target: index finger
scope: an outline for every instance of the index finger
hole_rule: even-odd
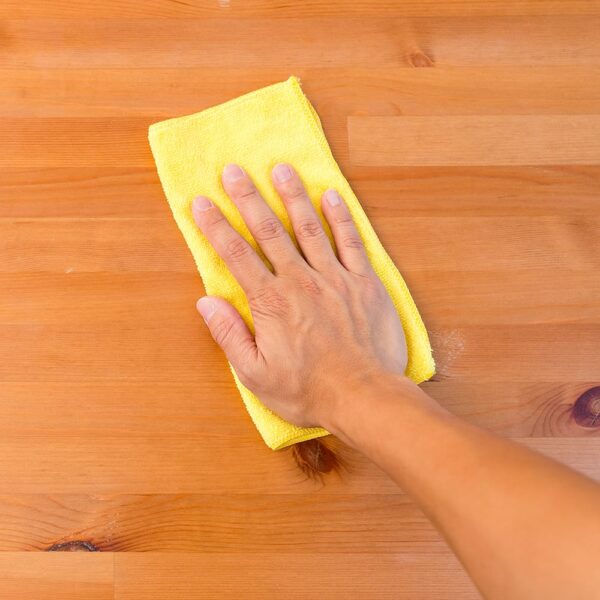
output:
[[[233,228],[219,209],[207,198],[199,195],[192,204],[192,212],[196,223],[246,293],[264,286],[268,279],[273,276],[256,252],[244,238]]]

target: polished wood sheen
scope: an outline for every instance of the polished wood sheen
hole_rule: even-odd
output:
[[[430,331],[439,373],[424,388],[452,411],[477,425],[520,441],[600,480],[600,2],[589,0],[367,0],[361,1],[169,0],[5,0],[0,5],[0,594],[1,598],[107,600],[233,598],[463,600],[479,596],[437,532],[407,496],[365,458],[336,442],[328,443],[340,466],[315,479],[306,476],[290,450],[274,453],[265,447],[243,409],[225,361],[193,308],[203,287],[162,193],[147,142],[147,125],[162,119],[197,111],[296,73],[318,111],[335,155],[394,260],[403,272]]]

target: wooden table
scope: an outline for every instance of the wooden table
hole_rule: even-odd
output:
[[[426,391],[464,418],[538,449],[600,478],[600,389],[581,395],[600,384],[600,2],[589,0],[404,0],[326,1],[4,0],[0,7],[0,242],[2,253],[0,280],[0,597],[48,599],[338,598],[428,600],[477,597],[473,587],[435,530],[408,498],[364,458],[337,446],[346,468],[316,481],[305,478],[288,451],[273,453],[263,445],[241,405],[226,365],[193,308],[202,285],[163,197],[146,140],[147,125],[160,119],[193,112],[296,73],[321,116],[335,154],[390,253],[405,275],[430,330],[440,371]]]

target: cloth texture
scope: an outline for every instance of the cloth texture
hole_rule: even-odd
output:
[[[361,206],[332,155],[317,115],[301,88],[298,78],[291,77],[286,81],[277,83],[192,115],[167,120],[149,126],[149,140],[161,182],[175,219],[192,253],[208,294],[222,297],[234,305],[252,330],[252,320],[245,294],[220,258],[194,223],[190,204],[197,195],[206,195],[219,207],[232,225],[258,250],[257,246],[233,203],[225,193],[221,183],[221,174],[226,163],[240,164],[252,178],[263,197],[293,236],[287,213],[272,184],[269,173],[280,161],[293,165],[300,175],[321,219],[320,198],[327,189],[335,187],[345,200],[365,245],[371,263],[390,294],[404,327],[408,349],[407,376],[417,383],[430,379],[435,370],[427,332],[405,282],[380,242]],[[232,367],[233,375],[249,414],[265,442],[271,449],[279,449],[296,443],[329,434],[323,428],[302,428],[286,422],[264,406],[256,396],[241,384]]]

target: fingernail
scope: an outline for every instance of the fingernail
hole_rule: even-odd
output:
[[[229,164],[224,167],[223,174],[223,179],[228,182],[234,182],[240,179],[245,176],[244,170],[239,166],[235,164]]]
[[[337,192],[336,190],[331,189],[326,191],[325,196],[328,202],[331,207],[334,207],[340,204],[341,200],[341,198]]]
[[[291,168],[286,164],[280,163],[275,166],[273,170],[274,176],[278,183],[283,183],[287,181],[292,178],[293,173]]]
[[[200,212],[204,212],[208,210],[213,207],[213,203],[211,202],[209,198],[203,196],[199,196],[194,199],[192,207],[194,211],[195,210]]]
[[[198,300],[196,305],[197,309],[203,318],[207,325],[216,311],[216,307],[215,303],[211,298],[207,297],[203,297]]]

